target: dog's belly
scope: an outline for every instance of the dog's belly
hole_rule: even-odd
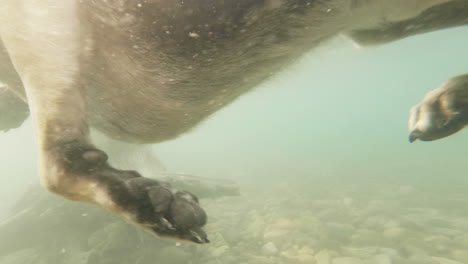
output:
[[[132,2],[113,1],[109,2],[91,1],[82,6],[83,66],[83,77],[88,106],[88,114],[91,125],[112,137],[129,142],[152,143],[174,138],[193,127],[209,115],[276,73],[309,50],[338,33],[377,26],[383,17],[401,19],[401,10],[407,11],[403,18],[418,14],[431,5],[449,0],[412,1],[415,7],[406,7],[406,1],[398,1],[399,5],[379,9],[383,1],[372,1],[367,5],[352,5],[346,0],[320,1],[259,1],[237,0],[230,3],[200,0],[186,2],[182,5],[175,1],[149,1],[140,6]]]
[[[191,129],[207,117],[279,71],[286,64],[296,57],[295,52],[291,52],[286,56],[278,56],[258,61],[247,58],[240,58],[232,60],[210,56],[211,65],[187,67],[188,61],[171,66],[171,71],[155,68],[149,72],[140,68],[142,64],[132,58],[119,57],[118,62],[114,61],[99,70],[97,65],[92,65],[86,85],[86,92],[88,107],[88,113],[91,126],[116,139],[138,143],[155,143],[174,138]],[[168,65],[167,61],[152,60],[156,64]],[[114,65],[125,65],[122,69]]]
[[[294,7],[289,15],[279,8],[271,10],[263,6],[249,5],[249,10],[242,10],[242,20],[233,14],[222,19],[208,18],[201,30],[197,23],[192,33],[188,23],[177,19],[171,24],[171,18],[163,17],[154,24],[152,18],[166,15],[155,12],[147,14],[138,14],[124,27],[120,25],[128,22],[123,18],[117,22],[94,16],[82,46],[91,46],[85,65],[85,82],[90,122],[92,126],[114,138],[130,142],[153,143],[173,138],[187,131],[208,116],[276,73],[322,41],[348,28],[347,8],[337,9],[311,27],[309,19],[303,11],[314,12],[327,12],[325,8],[314,11],[304,2],[295,12]],[[165,31],[156,29],[166,24],[174,25]],[[193,21],[204,20],[201,12]],[[86,12],[87,20],[91,16]],[[159,22],[165,19],[170,22]],[[149,30],[147,24],[151,25]]]

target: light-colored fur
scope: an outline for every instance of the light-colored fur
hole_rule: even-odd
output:
[[[0,0],[0,56],[9,71],[0,74],[0,78],[19,95],[25,95],[31,111],[39,153],[41,179],[47,188],[68,198],[93,202],[116,212],[116,204],[109,202],[107,190],[101,187],[99,178],[85,179],[86,174],[68,171],[61,160],[60,146],[65,142],[76,141],[93,146],[89,136],[89,125],[118,140],[139,143],[154,143],[174,138],[189,130],[215,111],[221,108],[279,71],[309,50],[337,34],[350,32],[354,30],[378,28],[382,25],[395,23],[417,16],[429,8],[452,0],[326,0],[251,0],[215,1],[200,0],[184,1],[184,5],[177,5],[179,1],[163,0],[130,1],[118,0],[96,1],[86,0]],[[236,3],[246,8],[237,8]]]

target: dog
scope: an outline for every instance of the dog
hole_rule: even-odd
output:
[[[426,32],[468,24],[468,0],[241,0],[223,1],[201,0],[41,0],[2,0],[0,7],[0,79],[4,86],[0,91],[0,129],[5,130],[18,127],[30,112],[32,118],[38,151],[41,183],[50,191],[71,200],[94,203],[157,235],[187,240],[200,244],[210,242],[202,229],[208,218],[194,194],[176,190],[166,183],[143,177],[136,171],[116,169],[109,164],[107,154],[93,145],[89,130],[93,128],[116,140],[138,144],[156,143],[174,138],[188,131],[213,113],[283,69],[307,52],[339,34],[345,34],[361,45],[375,45]],[[466,125],[468,117],[468,74],[452,78],[429,94],[410,111],[410,141],[439,139],[457,132]]]

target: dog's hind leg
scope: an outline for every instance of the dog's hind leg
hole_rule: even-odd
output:
[[[363,46],[381,44],[399,40],[406,37],[454,27],[463,26],[468,24],[468,1],[464,0],[453,0],[446,3],[439,4],[427,9],[417,16],[402,21],[396,22],[383,23],[371,28],[357,29],[348,33],[348,34],[355,43]]]
[[[21,81],[12,64],[5,47],[0,38],[0,131],[7,131],[18,127],[25,121],[29,114],[29,109],[25,99],[24,90]]]
[[[11,129],[18,128],[25,121],[29,114],[29,109],[27,104],[20,98],[5,86],[0,86],[0,130],[5,132]]]

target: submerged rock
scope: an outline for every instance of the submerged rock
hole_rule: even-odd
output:
[[[315,257],[317,264],[331,264],[331,257],[332,259],[331,253],[327,250],[322,250],[316,254]]]
[[[345,255],[352,256],[358,258],[365,259],[370,258],[375,255],[378,251],[378,248],[376,247],[363,247],[359,248],[351,247],[343,247],[342,249],[342,253]]]
[[[373,230],[365,229],[359,229],[351,236],[350,241],[351,245],[356,246],[354,247],[372,246],[376,246],[384,244],[381,234]]]
[[[211,251],[211,255],[216,258],[220,257],[221,256],[226,253],[226,252],[229,248],[228,246],[224,245],[219,247],[218,247],[214,249]]]
[[[375,264],[392,264],[392,260],[389,256],[382,254],[381,255],[377,255],[372,259],[372,263]]]
[[[398,239],[402,237],[405,231],[403,228],[397,227],[392,227],[385,229],[382,234],[384,238],[389,239]]]
[[[387,256],[391,258],[394,258],[399,257],[399,254],[397,250],[392,248],[388,248],[382,247],[383,248],[379,248],[379,253]]]
[[[300,248],[296,246],[295,248],[286,250],[286,251],[281,252],[281,256],[285,257],[287,259],[292,263],[303,264],[307,264],[314,263],[316,262],[316,258],[314,256],[314,250],[306,246],[304,246]]]
[[[364,263],[361,259],[353,257],[337,257],[333,259],[332,264],[364,264]]]
[[[278,252],[278,250],[276,246],[273,242],[269,242],[264,245],[263,246],[261,250],[265,255],[276,255]]]
[[[440,257],[433,257],[433,260],[437,261],[440,264],[465,264],[454,260],[453,260]]]
[[[0,258],[0,263],[3,264],[46,264],[45,262],[41,261],[38,255],[38,252],[34,249],[23,249],[25,250],[21,250],[14,253]]]
[[[408,259],[408,263],[411,264],[439,264],[437,261],[433,260],[430,256],[418,254],[414,254],[416,255],[413,255]]]
[[[218,200],[206,199],[201,201],[210,216],[206,230],[212,243],[202,246],[160,238],[142,231],[95,206],[66,201],[43,191],[38,194],[31,193],[13,210],[11,219],[0,223],[0,264],[113,264],[117,263],[160,264],[331,264],[468,264],[468,214],[448,213],[434,205],[442,197],[427,192],[423,198],[420,191],[416,190],[407,193],[403,198],[390,186],[375,187],[363,186],[354,188],[335,185],[333,191],[324,191],[322,186],[300,193],[296,190],[284,187],[277,192],[264,182],[261,189],[254,187],[239,197],[223,197]],[[468,195],[460,194],[458,199],[468,200]],[[345,202],[342,197],[353,199]]]
[[[454,259],[463,263],[468,263],[468,251],[464,250],[453,250],[452,253],[452,255]]]
[[[162,261],[163,261],[164,264],[175,264],[188,263],[191,258],[190,254],[183,249],[179,247],[173,246],[168,246],[170,247],[166,247],[159,250],[158,259]],[[157,261],[157,259],[154,260]]]

